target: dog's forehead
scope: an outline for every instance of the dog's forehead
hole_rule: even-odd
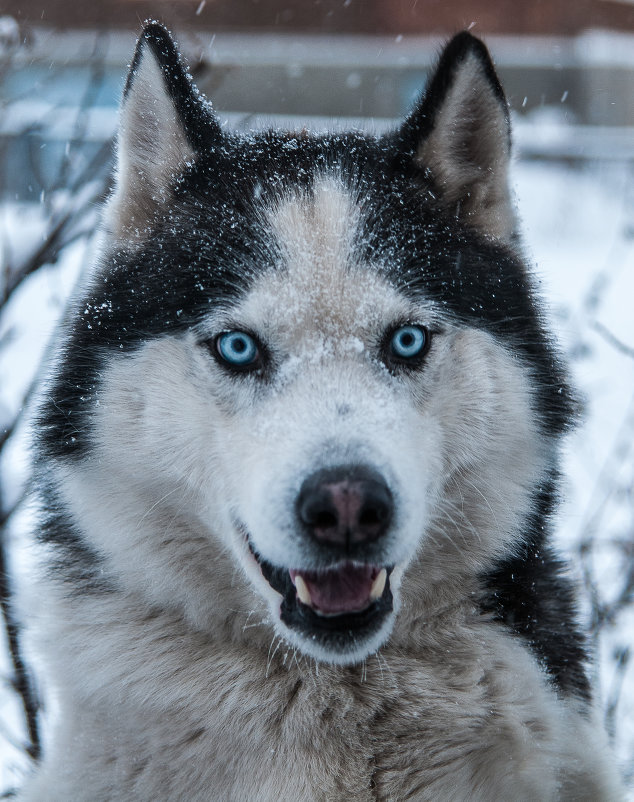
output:
[[[355,193],[336,177],[324,177],[316,180],[311,192],[290,193],[265,213],[281,256],[281,264],[256,281],[241,305],[243,314],[260,326],[275,325],[276,329],[289,327],[305,336],[315,333],[325,336],[339,337],[343,334],[363,334],[385,325],[385,321],[400,321],[412,315],[413,305],[389,281],[385,271],[362,260],[363,249],[359,241],[362,211]]]

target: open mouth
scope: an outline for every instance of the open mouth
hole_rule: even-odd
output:
[[[274,590],[281,594],[283,599],[280,609],[281,620],[289,627],[317,641],[330,652],[344,653],[376,633],[393,608],[393,600],[389,580],[393,566],[380,566],[352,561],[343,561],[319,571],[288,569],[272,565],[260,556],[247,538],[251,552],[259,564],[262,574]]]

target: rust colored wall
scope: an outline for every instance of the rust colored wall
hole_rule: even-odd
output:
[[[293,31],[331,33],[400,34],[448,34],[473,25],[476,33],[575,34],[590,27],[634,31],[634,5],[616,0],[530,0],[521,3],[516,0],[169,0],[108,0],[100,2],[79,2],[72,0],[4,0],[1,13],[12,15],[25,24],[48,24],[59,28],[101,27],[137,29],[144,18],[158,18],[176,28],[194,27],[208,29],[254,31]]]

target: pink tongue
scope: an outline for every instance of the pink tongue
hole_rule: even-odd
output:
[[[371,602],[370,593],[374,579],[378,574],[380,569],[375,566],[347,563],[336,568],[321,572],[306,572],[290,570],[293,581],[299,573],[305,582],[311,597],[311,607],[325,614],[336,614],[359,611],[365,609]]]

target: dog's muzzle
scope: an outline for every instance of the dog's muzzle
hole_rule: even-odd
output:
[[[393,566],[383,564],[380,557],[384,550],[382,541],[390,529],[394,516],[394,503],[392,493],[382,476],[372,468],[362,465],[350,465],[320,470],[307,477],[300,489],[295,506],[297,527],[319,567],[277,566],[266,561],[248,540],[250,547],[266,580],[283,598],[280,608],[280,618],[288,627],[318,643],[327,652],[343,655],[376,633],[394,607],[389,580]]]

